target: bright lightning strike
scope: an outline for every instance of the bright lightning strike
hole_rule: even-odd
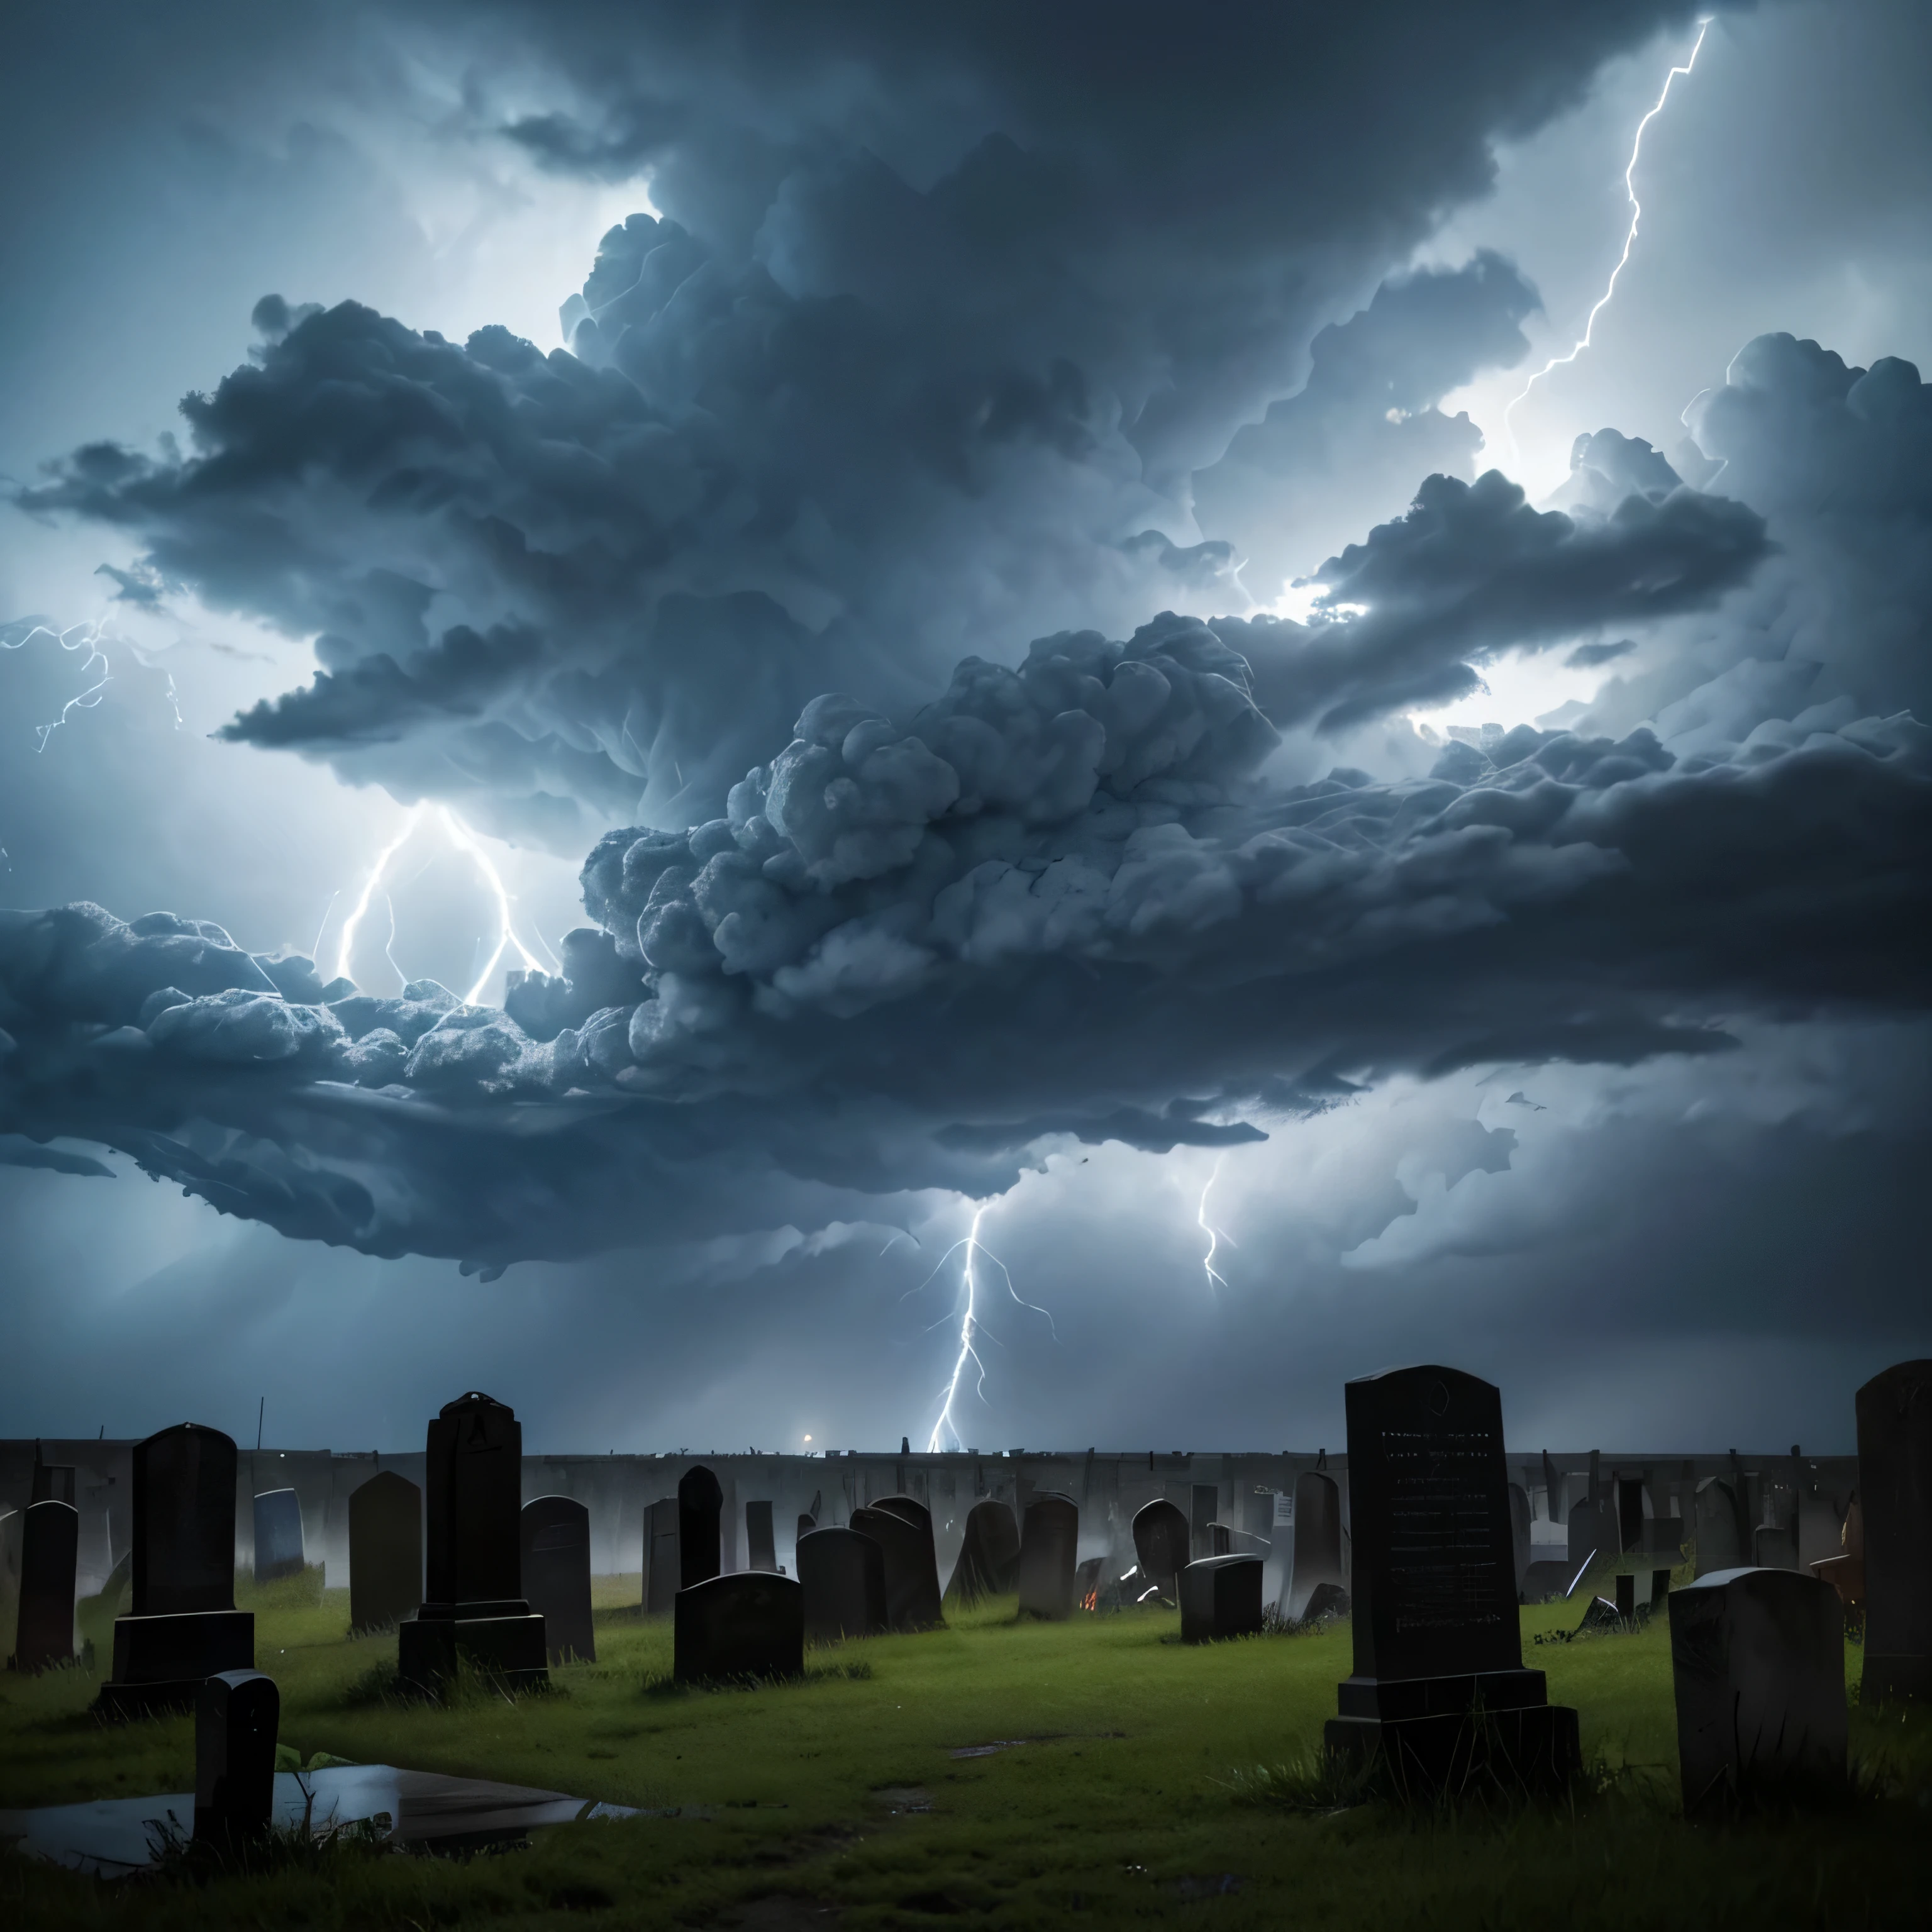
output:
[[[1211,1172],[1202,1189],[1197,1209],[1197,1224],[1208,1238],[1208,1247],[1202,1262],[1207,1284],[1211,1293],[1216,1286],[1225,1288],[1228,1285],[1224,1277],[1214,1268],[1214,1262],[1220,1244],[1224,1241],[1231,1247],[1238,1245],[1230,1237],[1213,1226],[1207,1219],[1208,1199],[1221,1171],[1222,1157],[1218,1156]]]
[[[101,628],[90,622],[58,632],[44,626],[34,626],[16,639],[0,636],[0,648],[19,650],[40,635],[53,638],[64,652],[84,652],[82,676],[99,674],[94,683],[66,702],[58,718],[36,727],[37,752],[44,753],[50,737],[79,710],[92,709],[99,704],[112,674],[109,661],[100,646]],[[170,696],[173,695],[171,678]]]
[[[962,1320],[959,1352],[944,1390],[942,1405],[928,1439],[928,1452],[938,1453],[944,1446],[944,1437],[950,1433],[956,1449],[966,1447],[953,1412],[969,1360],[976,1370],[975,1393],[982,1394],[986,1370],[975,1346],[980,1334],[976,1261],[982,1257],[1000,1270],[1012,1298],[1018,1306],[1045,1316],[1057,1342],[1051,1312],[1019,1297],[1005,1264],[980,1241],[980,1230],[993,1203],[982,1201],[976,1206],[968,1234],[948,1249],[920,1287],[928,1285],[955,1252],[964,1250],[962,1280],[967,1302]]]
[[[1520,391],[1504,408],[1503,421],[1513,454],[1518,453],[1510,418],[1515,408],[1527,398],[1535,384],[1558,367],[1573,364],[1584,350],[1592,346],[1594,324],[1599,315],[1610,302],[1621,272],[1629,260],[1638,232],[1642,210],[1633,182],[1645,132],[1664,108],[1676,79],[1690,74],[1712,21],[1708,16],[1699,21],[1697,38],[1686,60],[1670,69],[1656,101],[1638,124],[1624,178],[1630,215],[1622,250],[1603,293],[1588,314],[1585,331],[1566,354],[1553,357],[1528,378]]]

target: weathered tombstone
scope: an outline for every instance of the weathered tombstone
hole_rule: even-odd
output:
[[[254,1580],[259,1585],[302,1573],[306,1560],[299,1498],[293,1489],[284,1488],[254,1496]]]
[[[79,1532],[79,1511],[66,1502],[50,1500],[33,1503],[25,1514],[22,1543],[17,1630],[13,1656],[14,1669],[25,1674],[73,1660],[76,1576]]]
[[[237,1454],[232,1440],[216,1430],[184,1423],[148,1438],[132,1450],[131,1611],[114,1622],[112,1676],[100,1687],[96,1707],[107,1715],[125,1718],[163,1708],[192,1708],[203,1679],[224,1671],[254,1669],[254,1616],[233,1606]]]
[[[1861,1692],[1862,1702],[1932,1696],[1932,1360],[1917,1360],[1892,1366],[1858,1390],[1856,1399],[1860,1493],[1863,1521],[1865,1654]]]
[[[722,1574],[722,1488],[714,1472],[699,1464],[688,1470],[678,1484],[679,1587],[686,1588]]]
[[[752,1570],[774,1572],[778,1570],[772,1503],[767,1501],[748,1501],[746,1505],[748,1564]]]
[[[1730,1484],[1713,1477],[1697,1484],[1694,1499],[1695,1575],[1699,1577],[1744,1566],[1748,1549],[1738,1498]]]
[[[968,1512],[959,1555],[946,1589],[944,1600],[967,1609],[987,1598],[1011,1593],[1018,1588],[1021,1538],[1011,1508],[1002,1500],[988,1497],[976,1502]]]
[[[1294,1524],[1292,1567],[1281,1608],[1289,1619],[1298,1621],[1312,1615],[1310,1606],[1316,1592],[1327,1586],[1346,1596],[1346,1580],[1343,1566],[1340,1488],[1331,1477],[1310,1470],[1297,1477],[1294,1493]]]
[[[458,1658],[514,1684],[543,1683],[548,1677],[544,1623],[522,1594],[520,1516],[521,1430],[510,1408],[474,1390],[444,1406],[428,1428],[425,1456],[426,1595],[416,1616],[398,1626],[398,1666],[405,1682],[438,1696],[456,1671]]]
[[[1512,1482],[1509,1486],[1512,1532],[1513,1568],[1518,1597],[1520,1601],[1532,1557],[1532,1509],[1527,1490]]]
[[[1844,1679],[1843,1614],[1835,1592],[1822,1580],[1790,1571],[1750,1568],[1712,1574],[1672,1593],[1668,1598],[1682,1792],[1687,1816],[1718,1810],[1754,1798],[1819,1796],[1842,1790],[1846,1779],[1848,1720]]]
[[[853,1511],[850,1527],[879,1543],[884,1552],[889,1622],[894,1630],[914,1630],[934,1627],[944,1622],[929,1514],[911,1498],[890,1497]]]
[[[581,1502],[566,1496],[550,1495],[524,1504],[519,1517],[523,1591],[532,1612],[544,1619],[547,1660],[554,1666],[570,1660],[596,1660],[591,1592],[591,1560],[589,1509]]]
[[[1214,1555],[1213,1525],[1218,1514],[1219,1489],[1216,1484],[1195,1484],[1190,1486],[1190,1555],[1196,1559]]]
[[[1037,1496],[1027,1507],[1022,1527],[1018,1568],[1018,1605],[1020,1613],[1049,1620],[1066,1620],[1072,1612],[1078,1529],[1078,1508],[1069,1497],[1052,1493]]]
[[[14,1652],[19,1608],[24,1513],[16,1510],[0,1510],[0,1659],[10,1659]]]
[[[675,1496],[655,1502],[646,1513],[644,1526],[644,1605],[647,1614],[658,1615],[671,1612],[678,1588],[682,1587],[680,1542],[680,1504]]]
[[[1187,1518],[1174,1503],[1159,1498],[1144,1505],[1132,1518],[1132,1534],[1138,1565],[1163,1594],[1172,1598],[1178,1588],[1178,1577],[1192,1557],[1192,1535]]]
[[[1576,1712],[1548,1704],[1544,1672],[1522,1668],[1499,1393],[1492,1385],[1452,1368],[1426,1366],[1387,1372],[1345,1385],[1354,1555],[1352,1568],[1354,1672],[1338,1689],[1339,1715],[1325,1727],[1329,1752],[1359,1764],[1380,1755],[1401,1789],[1441,1790],[1485,1772],[1520,1786],[1546,1789],[1564,1785],[1580,1763]]]
[[[422,1493],[418,1486],[392,1470],[380,1472],[352,1492],[348,1504],[351,1632],[359,1634],[385,1629],[409,1617],[423,1599]]]
[[[679,1591],[674,1611],[674,1674],[680,1681],[706,1681],[794,1677],[803,1672],[804,1588],[797,1580],[767,1573],[747,1572],[713,1577]]]
[[[1613,1562],[1622,1554],[1622,1528],[1613,1485],[1599,1480],[1596,1474],[1597,1451],[1592,1453],[1592,1472],[1585,1498],[1570,1510],[1568,1524],[1568,1562],[1573,1576],[1582,1572],[1588,1564]]]
[[[799,1538],[795,1558],[802,1597],[804,1636],[814,1643],[832,1643],[846,1637],[866,1636],[883,1633],[890,1628],[884,1551],[879,1542],[855,1529],[829,1527],[809,1532]]]
[[[215,1673],[200,1684],[196,1702],[196,1786],[192,1834],[196,1840],[230,1842],[266,1834],[273,1814],[274,1766],[279,1719],[279,1691],[273,1679],[264,1674],[251,1670]]]
[[[1199,1643],[1258,1633],[1263,1628],[1262,1592],[1263,1560],[1258,1556],[1227,1554],[1191,1562],[1180,1574],[1179,1587],[1183,1642]]]
[[[1558,1474],[1547,1450],[1541,1452],[1547,1517],[1553,1523],[1568,1523],[1567,1477]]]
[[[1798,1570],[1796,1525],[1788,1527],[1767,1524],[1759,1526],[1754,1532],[1753,1551],[1756,1567],[1794,1570]]]

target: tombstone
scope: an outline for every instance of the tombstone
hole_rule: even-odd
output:
[[[380,1472],[352,1492],[347,1502],[351,1634],[366,1634],[398,1624],[412,1613],[423,1598],[422,1493],[418,1486],[395,1472]]]
[[[24,1512],[0,1508],[0,1660],[10,1660],[14,1653],[19,1607]]]
[[[1532,1508],[1528,1491],[1514,1482],[1509,1486],[1512,1532],[1513,1565],[1519,1601],[1522,1597],[1524,1586],[1532,1558],[1532,1526],[1533,1518]]]
[[[1263,1628],[1262,1594],[1263,1559],[1258,1556],[1227,1554],[1192,1561],[1180,1573],[1179,1585],[1182,1639],[1184,1643],[1196,1644],[1258,1633]]]
[[[1795,1524],[1790,1528],[1767,1524],[1759,1526],[1754,1532],[1753,1546],[1755,1567],[1798,1571],[1798,1537]]]
[[[1890,1367],[1858,1390],[1856,1406],[1863,1544],[1865,1640],[1861,1702],[1932,1696],[1932,1360],[1918,1360]]]
[[[1066,1496],[1051,1493],[1038,1496],[1027,1507],[1022,1526],[1018,1564],[1018,1608],[1021,1614],[1053,1621],[1066,1620],[1072,1613],[1079,1520],[1078,1508]]]
[[[1294,1528],[1292,1564],[1281,1608],[1289,1621],[1300,1621],[1311,1615],[1309,1606],[1316,1591],[1328,1585],[1346,1596],[1347,1586],[1342,1557],[1340,1492],[1333,1478],[1312,1470],[1297,1477],[1294,1492]]]
[[[32,1472],[30,1504],[52,1500],[77,1507],[76,1468],[74,1466],[48,1465],[39,1461],[38,1446]]]
[[[988,1598],[1010,1594],[1018,1588],[1020,1535],[1011,1508],[1004,1501],[988,1497],[975,1503],[968,1512],[959,1555],[945,1593],[944,1601],[968,1609]]]
[[[1162,1594],[1172,1598],[1178,1588],[1178,1577],[1192,1557],[1191,1530],[1186,1516],[1173,1502],[1161,1498],[1144,1504],[1135,1515],[1131,1528],[1139,1566]]]
[[[1190,1486],[1190,1556],[1195,1559],[1214,1555],[1212,1526],[1218,1514],[1219,1488],[1216,1484],[1196,1484]]]
[[[1545,1673],[1522,1667],[1499,1392],[1490,1384],[1450,1368],[1428,1366],[1386,1372],[1346,1384],[1348,1467],[1353,1514],[1353,1674],[1338,1688],[1338,1712],[1324,1733],[1330,1755],[1361,1765],[1379,1756],[1400,1790],[1442,1790],[1480,1774],[1498,1775],[1514,1786],[1547,1789],[1564,1786],[1581,1762],[1575,1711],[1548,1704]]]
[[[224,1844],[266,1834],[273,1815],[274,1770],[279,1717],[279,1692],[272,1678],[250,1670],[214,1674],[200,1685],[196,1701],[196,1785],[192,1833],[196,1840]]]
[[[934,1627],[944,1622],[929,1515],[914,1498],[890,1497],[853,1511],[850,1527],[879,1543],[884,1552],[889,1624],[895,1630],[916,1630]]]
[[[1351,1603],[1348,1592],[1339,1584],[1324,1582],[1317,1585],[1306,1601],[1298,1620],[1309,1624],[1338,1618],[1350,1615]]]
[[[714,1472],[700,1463],[686,1472],[677,1486],[680,1588],[686,1588],[722,1574],[722,1519],[724,1498],[722,1486]]]
[[[22,1532],[18,1613],[12,1665],[18,1672],[34,1672],[73,1660],[76,1578],[79,1531],[79,1512],[69,1503],[51,1500],[34,1502],[25,1513]]]
[[[553,1666],[571,1660],[596,1660],[591,1592],[591,1557],[589,1510],[582,1502],[564,1496],[550,1496],[534,1499],[523,1507],[519,1518],[522,1588],[533,1613],[543,1618],[547,1661]]]
[[[1835,1592],[1820,1580],[1789,1571],[1748,1568],[1712,1574],[1671,1593],[1668,1599],[1682,1785],[1687,1816],[1720,1811],[1754,1798],[1817,1798],[1843,1791],[1846,1780],[1848,1720],[1844,1674],[1843,1616]]]
[[[1621,1551],[1635,1552],[1645,1546],[1645,1518],[1643,1512],[1643,1484],[1640,1479],[1618,1476],[1613,1478],[1612,1484]]]
[[[1736,1493],[1729,1483],[1712,1477],[1696,1485],[1694,1499],[1695,1575],[1700,1578],[1717,1571],[1727,1571],[1744,1565],[1748,1545],[1744,1533],[1743,1517]]]
[[[748,1501],[746,1506],[748,1566],[752,1570],[772,1572],[778,1571],[772,1504],[770,1501]]]
[[[880,1634],[889,1628],[885,1552],[879,1542],[855,1529],[829,1527],[801,1535],[795,1549],[805,1639],[817,1644]]]
[[[648,1615],[670,1614],[680,1583],[680,1504],[675,1496],[655,1502],[646,1512],[644,1525],[644,1607]]]
[[[678,1592],[674,1609],[674,1676],[683,1682],[795,1678],[803,1672],[804,1588],[799,1581],[768,1573],[746,1572],[715,1576]]]
[[[1614,1562],[1622,1553],[1622,1526],[1612,1486],[1593,1480],[1584,1499],[1570,1508],[1568,1523],[1568,1561],[1573,1577],[1585,1571],[1586,1566],[1598,1562]]]
[[[1567,1524],[1567,1478],[1557,1473],[1548,1451],[1541,1452],[1547,1516],[1552,1522]]]
[[[234,1609],[233,1596],[237,1456],[234,1442],[218,1430],[183,1423],[136,1444],[131,1456],[130,1611],[115,1621],[112,1677],[102,1685],[94,1707],[106,1715],[127,1718],[158,1710],[193,1708],[202,1680],[222,1672],[254,1669],[254,1615]]]
[[[513,1684],[540,1684],[548,1680],[544,1622],[522,1594],[520,1534],[521,1430],[510,1408],[474,1390],[445,1406],[428,1427],[425,1455],[426,1594],[416,1616],[398,1626],[398,1665],[404,1681],[435,1696],[454,1675],[459,1659]]]
[[[301,1510],[296,1492],[290,1487],[256,1495],[254,1497],[254,1578],[257,1586],[303,1572],[306,1562]]]

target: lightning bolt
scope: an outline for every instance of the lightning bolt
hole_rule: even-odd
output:
[[[106,684],[112,680],[111,666],[100,646],[102,626],[92,622],[70,626],[67,631],[56,632],[46,626],[36,624],[16,638],[0,635],[0,648],[17,651],[40,635],[53,638],[64,652],[86,652],[82,675],[92,676],[98,668],[100,674],[95,682],[65,704],[58,718],[36,727],[37,752],[43,754],[52,735],[68,722],[75,710],[94,708],[100,702]]]
[[[492,859],[468,826],[448,806],[430,806],[425,800],[410,808],[394,834],[378,854],[364,878],[356,899],[343,926],[338,945],[336,976],[352,977],[352,963],[359,928],[398,854],[431,814],[454,848],[474,862],[494,900],[496,916],[496,944],[465,998],[465,1004],[478,1004],[493,972],[507,949],[514,947],[528,970],[543,970],[515,931],[509,893]],[[390,918],[390,934],[385,946],[386,958],[406,984],[406,977],[392,956],[396,924],[392,897],[385,891]]]
[[[962,1280],[967,1301],[962,1319],[959,1352],[944,1389],[942,1405],[928,1438],[928,1452],[937,1453],[944,1447],[944,1437],[950,1432],[956,1448],[966,1448],[953,1412],[968,1362],[976,1370],[975,1393],[982,1396],[986,1370],[976,1346],[981,1330],[978,1303],[979,1280],[976,1262],[981,1257],[999,1269],[1012,1300],[1022,1307],[1045,1316],[1056,1343],[1058,1339],[1050,1311],[1024,1301],[1018,1294],[1006,1265],[980,1240],[980,1230],[994,1202],[988,1201],[976,1203],[968,1235],[948,1249],[914,1294],[928,1286],[954,1253],[964,1250]]]
[[[1711,24],[1709,16],[1699,20],[1697,37],[1687,59],[1670,68],[1656,101],[1638,124],[1623,179],[1631,213],[1622,249],[1602,295],[1588,313],[1585,330],[1566,354],[1552,357],[1527,380],[1522,389],[1505,407],[1503,421],[1514,458],[1519,454],[1510,419],[1514,409],[1527,398],[1535,384],[1558,367],[1572,364],[1585,349],[1592,346],[1594,322],[1613,296],[1619,274],[1629,261],[1638,232],[1642,208],[1633,183],[1646,130],[1664,109],[1676,79],[1690,74]]]
[[[1225,1232],[1215,1228],[1206,1218],[1208,1197],[1220,1175],[1223,1156],[1217,1156],[1213,1168],[1202,1191],[1197,1209],[1197,1224],[1208,1238],[1208,1248],[1202,1262],[1210,1293],[1217,1286],[1225,1288],[1228,1285],[1213,1265],[1219,1244],[1224,1240],[1232,1247],[1238,1245]]]

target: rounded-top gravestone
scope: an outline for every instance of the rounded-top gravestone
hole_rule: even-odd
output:
[[[237,1452],[232,1440],[218,1430],[183,1423],[160,1432],[136,1445],[132,1454],[133,1552],[131,1613],[137,1618],[233,1610]]]
[[[596,1660],[592,1604],[590,1520],[587,1507],[568,1496],[551,1496],[536,1498],[523,1506],[520,1520],[522,1584],[532,1612],[544,1618],[548,1662],[555,1665],[568,1660]]]
[[[1932,1698],[1932,1359],[1895,1364],[1859,1389],[1856,1398],[1860,1499],[1862,1508],[1866,1644],[1861,1702],[1876,1702],[1894,1697]]]
[[[892,1629],[910,1631],[934,1627],[944,1622],[929,1514],[913,1499],[894,1496],[854,1510],[849,1527],[879,1544],[884,1553],[889,1618]]]
[[[805,1639],[814,1643],[826,1643],[880,1634],[890,1628],[884,1548],[874,1539],[855,1529],[829,1527],[808,1532],[799,1538],[795,1550],[798,1580],[801,1587]]]
[[[254,1496],[254,1577],[258,1585],[299,1574],[306,1565],[305,1548],[299,1499],[293,1488],[283,1488]]]
[[[958,1556],[945,1593],[945,1601],[968,1608],[988,1597],[1008,1594],[1016,1589],[1021,1539],[1012,1509],[1004,1501],[988,1496],[975,1503],[968,1512]]]
[[[1318,1471],[1305,1471],[1297,1477],[1293,1496],[1292,1567],[1282,1607],[1290,1620],[1300,1620],[1313,1614],[1310,1607],[1318,1592],[1325,1589],[1331,1594],[1323,1600],[1332,1602],[1338,1592],[1346,1602],[1346,1571],[1343,1554],[1340,1491],[1334,1478]]]
[[[1165,1594],[1173,1594],[1178,1576],[1191,1558],[1191,1528],[1186,1514],[1172,1502],[1159,1498],[1142,1506],[1132,1519],[1132,1532],[1139,1567]]]
[[[688,1470],[679,1482],[677,1496],[680,1587],[686,1588],[720,1574],[722,1570],[722,1521],[724,1499],[722,1488],[714,1472],[700,1463]]]
[[[1018,1594],[1020,1613],[1050,1620],[1065,1620],[1072,1614],[1078,1534],[1078,1509],[1070,1497],[1050,1493],[1037,1496],[1027,1505],[1022,1529],[1018,1568]]]
[[[380,1472],[352,1492],[348,1503],[351,1629],[361,1634],[400,1624],[414,1611],[423,1598],[422,1492],[416,1484],[392,1470]]]
[[[65,1502],[44,1501],[34,1503],[26,1512],[22,1546],[16,1632],[14,1645],[13,1666],[22,1673],[37,1672],[72,1660],[79,1518],[77,1510]]]

